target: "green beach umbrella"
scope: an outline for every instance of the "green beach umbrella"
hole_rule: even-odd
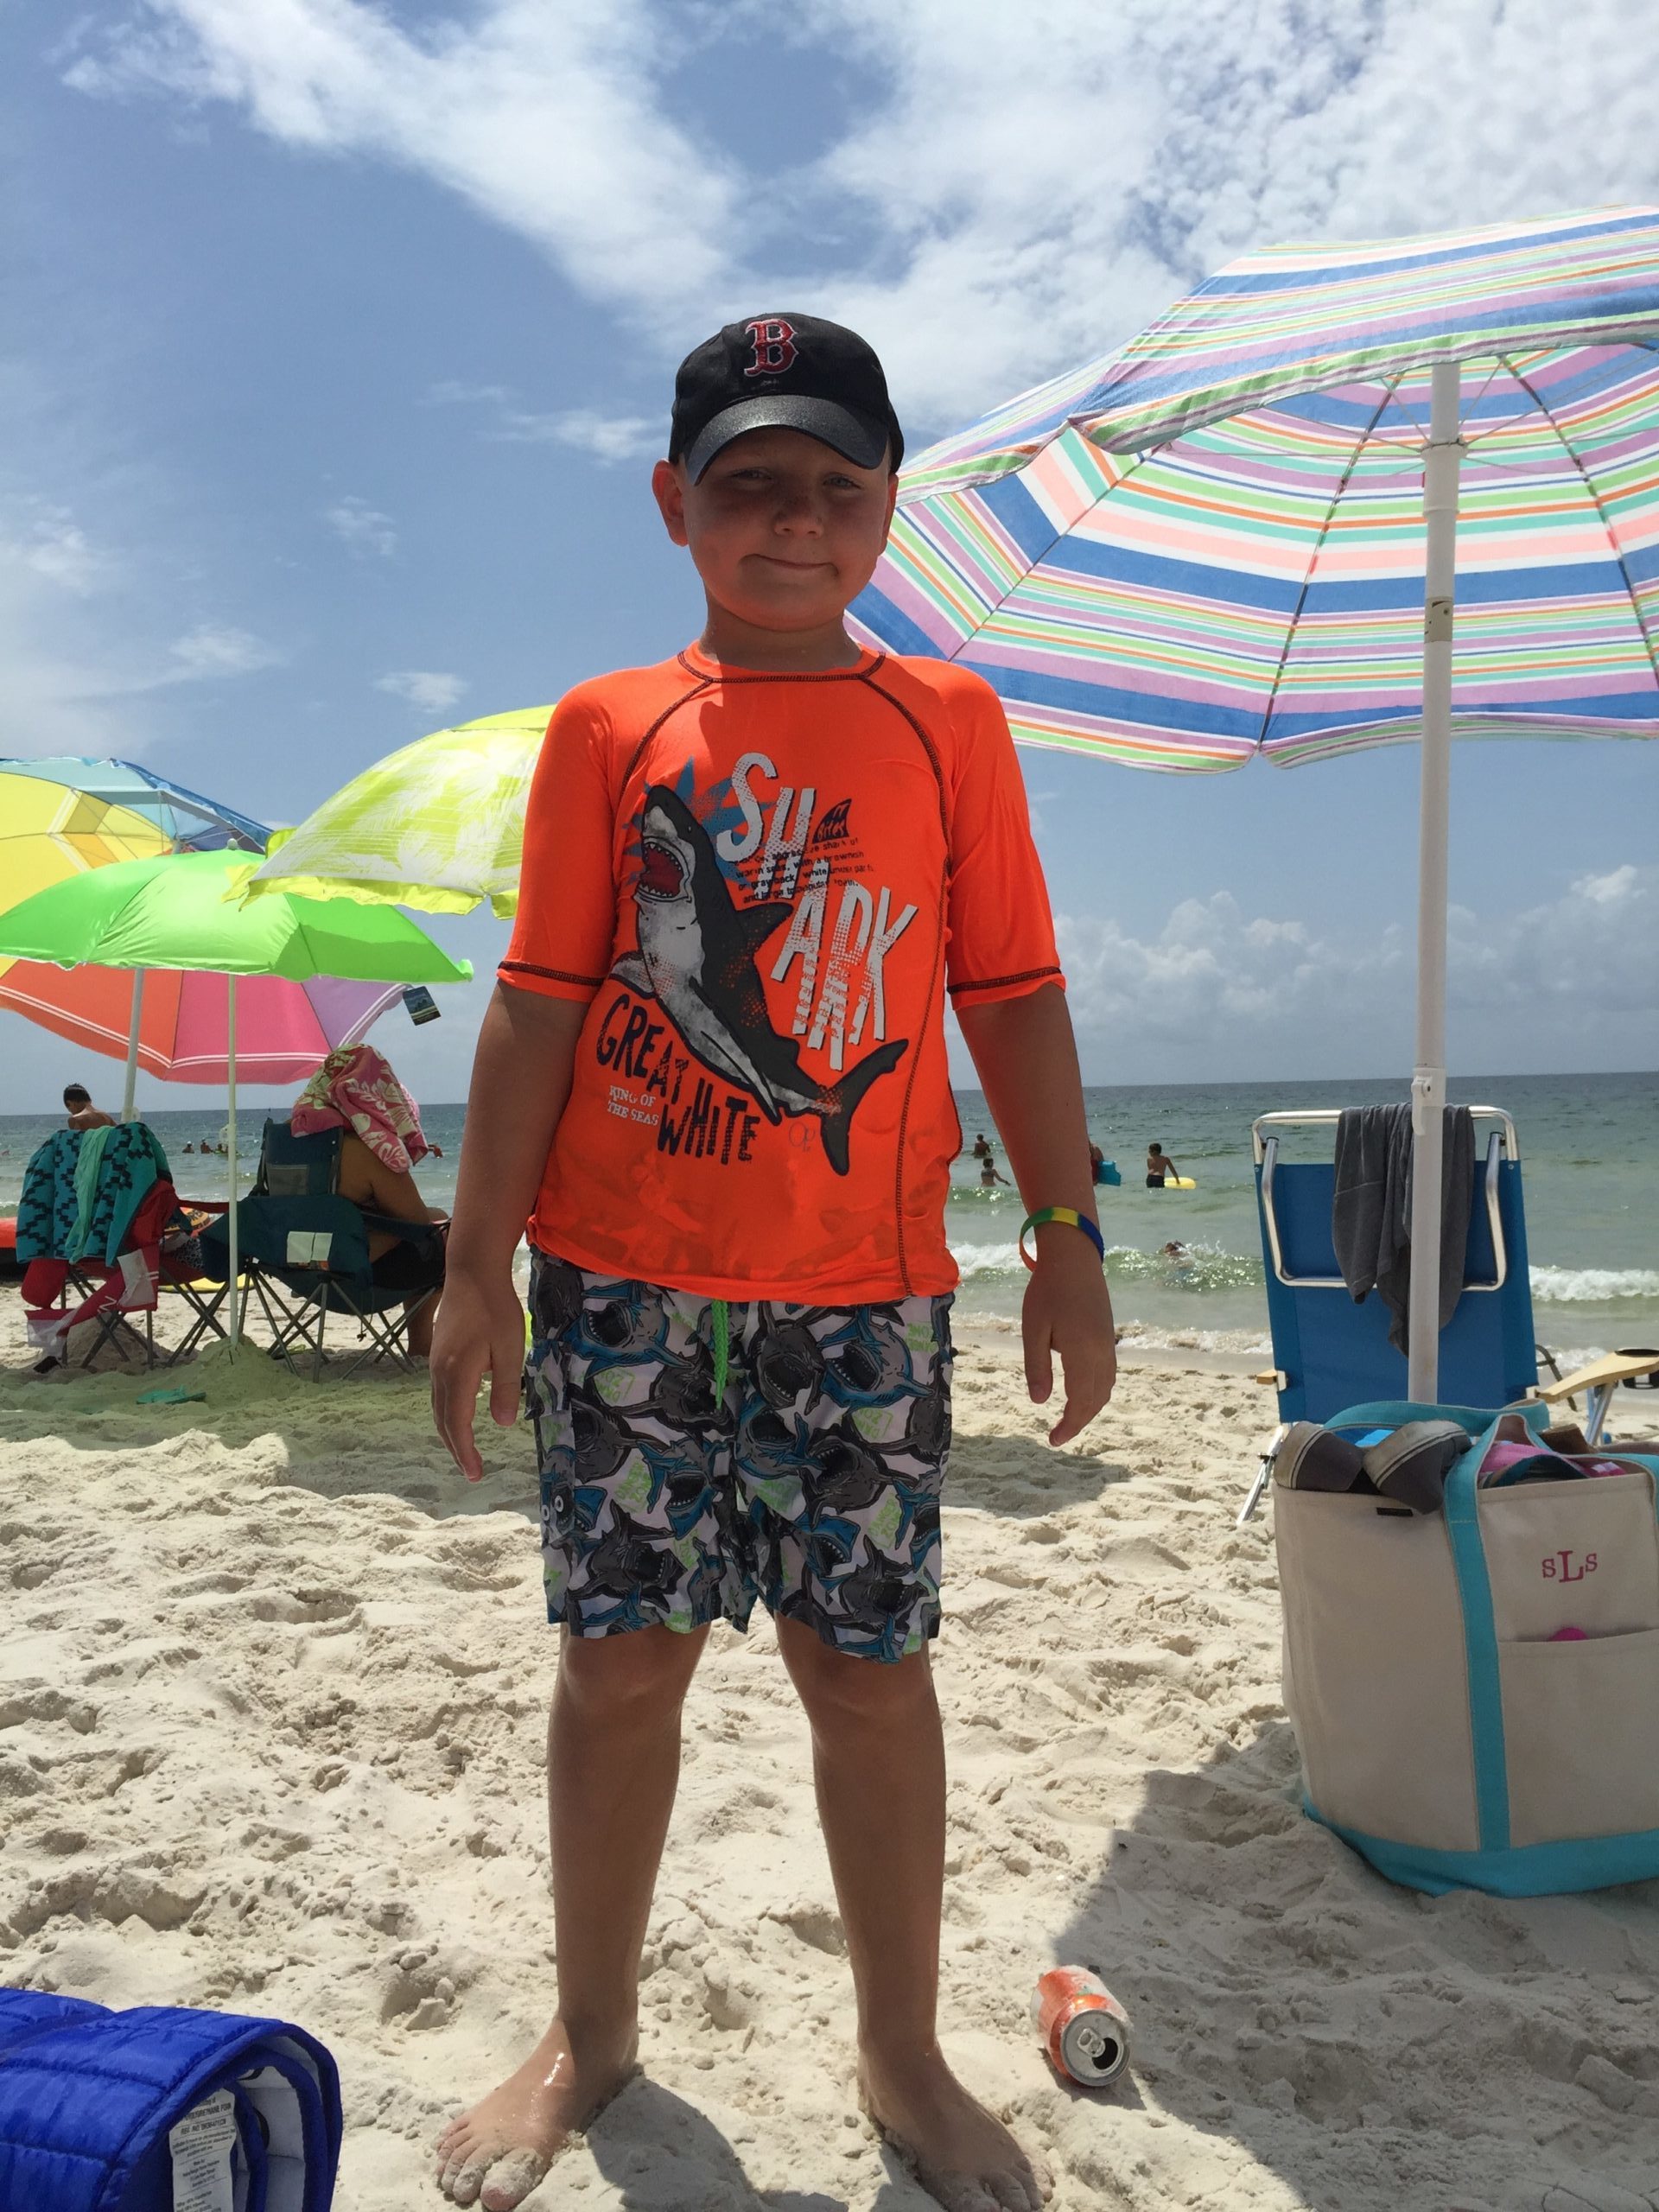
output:
[[[229,1218],[232,1349],[239,1329],[234,1286],[238,1275],[235,1180],[236,1140],[235,1025],[237,976],[275,975],[299,982],[321,976],[409,984],[465,982],[473,972],[469,963],[454,960],[412,921],[393,907],[284,894],[245,904],[234,903],[251,862],[244,853],[171,854],[118,862],[67,876],[0,913],[0,956],[73,967],[91,966],[134,969],[136,1003],[146,969],[202,970],[226,975],[229,1072],[228,1104],[232,1198]]]
[[[274,834],[267,857],[249,879],[246,895],[252,905],[276,892],[408,906],[429,912],[463,913],[488,899],[498,916],[516,912],[524,820],[531,778],[552,709],[545,705],[489,716],[429,734],[370,766],[323,803],[293,830]]]
[[[202,969],[228,975],[275,975],[302,981],[320,976],[411,984],[467,981],[471,965],[452,959],[412,921],[391,906],[362,906],[346,898],[317,899],[286,894],[238,905],[234,895],[249,870],[249,856],[236,852],[168,855],[118,862],[70,875],[0,913],[0,955],[73,966]]]

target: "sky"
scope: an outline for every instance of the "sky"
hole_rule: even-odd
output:
[[[152,0],[65,9],[59,0],[0,0],[0,753],[106,754],[144,760],[271,823],[294,822],[369,761],[444,723],[539,702],[604,667],[660,659],[696,632],[702,607],[686,556],[667,543],[648,490],[678,358],[728,318],[794,308],[853,321],[881,351],[912,451],[1023,387],[1117,345],[1231,254],[1276,239],[1369,238],[1659,197],[1647,0]],[[1295,770],[1160,777],[1043,750],[1022,754],[1089,1081],[1170,1083],[1409,1073],[1417,755],[1406,747]],[[1449,1058],[1466,1073],[1659,1067],[1659,746],[1464,744],[1453,760]],[[480,971],[420,1031],[390,1015],[375,1038],[428,1103],[459,1097],[503,925],[479,917],[429,925]],[[0,1013],[0,1112],[44,1109],[72,1074],[113,1091],[120,1073]],[[141,1083],[140,1103],[193,1104],[188,1089]]]

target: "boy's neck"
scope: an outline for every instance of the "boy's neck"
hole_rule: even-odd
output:
[[[825,671],[856,666],[863,657],[862,651],[848,634],[841,620],[798,632],[760,628],[710,601],[698,646],[709,658],[728,665],[755,671],[796,673]]]

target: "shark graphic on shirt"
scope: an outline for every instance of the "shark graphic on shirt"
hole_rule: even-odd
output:
[[[858,1105],[874,1082],[898,1065],[909,1040],[893,1040],[875,1048],[835,1084],[821,1084],[801,1067],[798,1046],[772,1028],[755,958],[761,946],[794,912],[787,899],[737,906],[707,833],[675,791],[654,784],[646,790],[640,818],[641,861],[635,887],[639,950],[617,963],[612,973],[638,995],[657,1001],[687,1046],[705,1066],[745,1090],[774,1126],[785,1116],[817,1116],[827,1159],[836,1174],[848,1173],[850,1125]]]

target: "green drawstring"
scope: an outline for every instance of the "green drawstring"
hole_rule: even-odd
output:
[[[727,1301],[715,1298],[710,1304],[713,1339],[714,1363],[714,1392],[717,1408],[723,1406],[728,1385],[729,1365],[729,1312]]]

